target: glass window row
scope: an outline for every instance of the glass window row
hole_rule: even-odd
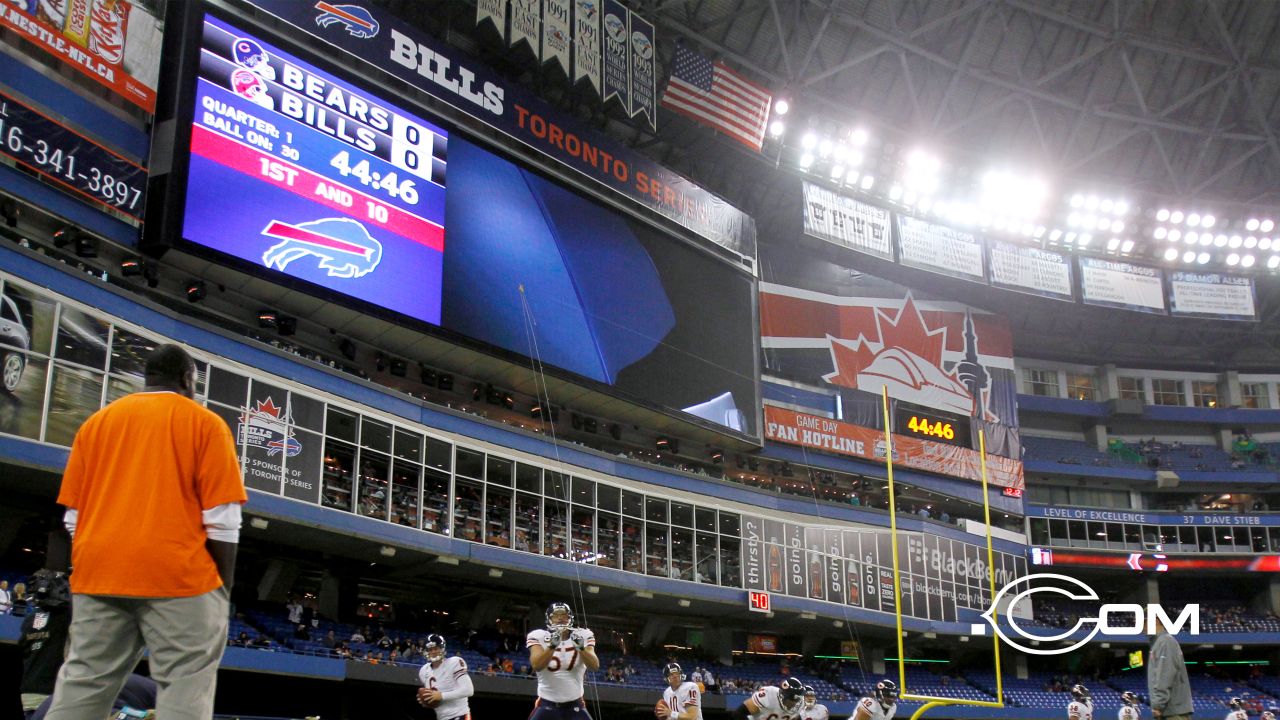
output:
[[[1280,527],[1157,525],[1036,518],[1029,518],[1031,544],[1041,546],[1183,553],[1259,553],[1280,552]]]

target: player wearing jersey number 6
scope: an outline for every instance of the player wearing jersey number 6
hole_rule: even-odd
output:
[[[447,657],[445,640],[440,634],[427,635],[425,646],[427,662],[419,672],[419,680],[423,686],[417,690],[417,701],[425,707],[434,708],[437,720],[470,720],[468,698],[474,694],[474,686],[469,676],[466,662],[459,656]]]
[[[574,615],[566,603],[559,602],[551,604],[546,613],[547,629],[534,630],[528,634],[526,644],[530,651],[530,666],[536,672],[538,680],[537,693],[539,697],[528,720],[592,720],[583,701],[585,671],[598,669],[601,663],[595,653],[595,637],[588,628],[574,628]]]

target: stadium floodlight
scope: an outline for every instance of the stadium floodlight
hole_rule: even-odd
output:
[[[1094,195],[1090,195],[1085,199],[1084,208],[1091,211],[1098,209],[1100,202],[1098,197]]]
[[[769,131],[771,136],[776,138],[782,136],[785,131],[785,123],[780,120],[775,120],[770,125]]]
[[[802,148],[806,150],[813,150],[818,145],[818,137],[812,132],[808,132],[802,137],[801,144]]]
[[[1121,253],[1128,253],[1132,251],[1134,247],[1134,241],[1130,239],[1127,239],[1122,242],[1121,247]]]
[[[1209,233],[1205,232],[1200,234],[1198,241],[1202,246],[1210,246],[1213,242],[1213,236]]]
[[[1071,196],[1069,203],[1070,207],[1075,208],[1079,208],[1083,206],[1084,200],[1084,196],[1078,193]]]
[[[1164,256],[1165,260],[1169,261],[1173,261],[1177,259],[1178,255],[1178,250],[1175,248],[1169,248],[1165,251]]]
[[[1169,220],[1172,223],[1177,224],[1181,224],[1185,217],[1183,212],[1179,210],[1175,210],[1170,213]]]
[[[874,176],[868,174],[861,177],[860,185],[863,190],[870,190],[873,186],[875,182]]]
[[[1066,243],[1074,243],[1077,238],[1077,233],[1073,231],[1068,231],[1063,238]]]
[[[865,145],[869,139],[869,134],[865,129],[859,128],[851,132],[850,138],[854,145],[859,146]]]
[[[831,168],[830,177],[838,182],[844,174],[844,169],[841,165],[836,165]]]
[[[839,163],[843,163],[847,159],[849,152],[847,146],[843,143],[838,143],[835,147],[832,153],[834,160]]]
[[[1267,260],[1267,265],[1268,269],[1277,269],[1280,265],[1280,255],[1273,255]]]
[[[1105,217],[1097,219],[1093,224],[1096,228],[1100,230],[1107,231],[1111,230],[1112,224],[1110,219]]]
[[[914,206],[918,198],[917,194],[912,190],[904,190],[902,201],[904,205],[910,206]]]
[[[790,108],[788,100],[784,98],[775,102],[773,107],[775,115],[781,116],[786,115]]]
[[[1080,225],[1082,220],[1081,215],[1075,212],[1073,212],[1068,215],[1067,219],[1067,223],[1069,227],[1076,227]]]
[[[1125,223],[1120,220],[1116,220],[1112,222],[1111,227],[1112,232],[1119,233],[1123,232],[1125,228]]]
[[[1186,219],[1187,224],[1192,227],[1199,227],[1201,222],[1201,216],[1197,213],[1192,212],[1188,215]]]
[[[1199,234],[1195,231],[1188,231],[1185,236],[1187,244],[1191,244],[1196,242],[1199,238]]]
[[[1167,236],[1170,242],[1176,242],[1181,239],[1182,235],[1181,231],[1175,228],[1168,231]]]
[[[1247,231],[1254,232],[1258,230],[1260,226],[1260,221],[1256,218],[1249,218],[1247,221],[1245,226]]]
[[[889,198],[893,201],[898,201],[902,196],[903,192],[902,187],[896,183],[891,186],[889,193]]]
[[[1153,233],[1153,237],[1158,240],[1162,240],[1166,238],[1168,234],[1168,230],[1164,226],[1159,226],[1154,229]]]
[[[847,174],[845,178],[846,183],[852,186],[856,186],[860,176],[860,173],[855,169],[850,169]]]
[[[1207,252],[1202,252],[1198,254],[1196,259],[1197,263],[1202,265],[1208,263],[1211,258],[1210,254]]]
[[[1156,220],[1160,222],[1165,222],[1169,220],[1170,216],[1170,211],[1166,208],[1162,208],[1158,210],[1156,216]]]
[[[1108,251],[1114,251],[1119,248],[1120,244],[1119,238],[1113,237],[1108,240],[1107,247],[1106,245]]]
[[[1188,264],[1194,261],[1196,257],[1196,252],[1188,250],[1184,253],[1182,257],[1183,262]]]
[[[1263,232],[1270,232],[1274,229],[1275,225],[1274,221],[1270,219],[1265,219],[1260,222],[1259,226],[1259,230]]]
[[[1092,239],[1092,234],[1084,233],[1079,236],[1078,241],[1078,245],[1082,247],[1086,246],[1090,243]]]
[[[1220,234],[1215,237],[1213,242],[1214,246],[1221,248],[1226,246],[1228,241],[1227,235]]]
[[[1234,249],[1241,247],[1243,241],[1240,235],[1232,235],[1229,240],[1229,246]]]
[[[918,210],[922,213],[928,213],[931,209],[933,205],[933,201],[928,197],[926,196],[919,199],[918,206]]]
[[[1063,234],[1060,229],[1055,228],[1050,232],[1049,237],[1050,241],[1057,242],[1061,238]]]
[[[814,160],[814,156],[810,153],[804,153],[799,160],[799,164],[802,169],[807,169],[813,164]]]
[[[1032,234],[1033,237],[1038,239],[1044,236],[1046,229],[1044,226],[1037,226],[1034,230]]]
[[[1241,259],[1241,266],[1247,268],[1252,267],[1256,260],[1253,254],[1245,254]]]
[[[1129,204],[1124,200],[1118,200],[1113,207],[1113,213],[1118,216],[1122,216],[1127,215],[1130,209]]]
[[[1259,239],[1258,245],[1259,250],[1267,250],[1271,248],[1272,244],[1271,238],[1266,237]]]
[[[1104,213],[1112,213],[1114,202],[1109,198],[1105,198],[1100,201],[1099,206],[1100,211]]]
[[[1257,244],[1257,238],[1254,236],[1247,236],[1244,241],[1244,246],[1246,249],[1250,249],[1254,248]]]
[[[834,146],[831,140],[824,137],[818,144],[818,151],[820,156],[824,158],[832,154]]]
[[[1240,256],[1236,253],[1231,253],[1226,257],[1226,262],[1229,266],[1233,266],[1237,265],[1240,261]]]
[[[864,153],[856,150],[850,153],[849,160],[849,164],[857,166],[862,164],[865,159]]]
[[[1216,219],[1214,215],[1210,214],[1205,214],[1201,220],[1202,227],[1207,228],[1211,228],[1216,224]]]

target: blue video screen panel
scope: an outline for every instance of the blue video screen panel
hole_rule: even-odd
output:
[[[640,402],[683,412],[748,436],[759,436],[753,281],[745,272],[492,152],[332,74],[231,23],[206,14],[195,86],[183,235],[187,241],[252,264],[269,276],[275,272],[468,338],[481,346],[512,353],[602,384]]]

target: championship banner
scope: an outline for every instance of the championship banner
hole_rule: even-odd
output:
[[[575,84],[584,80],[594,89],[597,95],[602,95],[602,51],[600,29],[600,14],[598,0],[574,0],[573,40],[574,46],[572,80]]]
[[[485,123],[587,178],[677,223],[700,236],[754,262],[756,241],[754,221],[746,214],[691,181],[555,109],[514,82],[503,79],[491,69],[376,6],[335,6],[324,0],[313,3],[290,0],[245,0],[248,4],[293,26],[295,39],[310,43],[316,52],[341,50],[329,58],[357,72],[380,70]],[[579,18],[586,17],[579,7]]]
[[[572,0],[543,0],[542,39],[541,59],[544,63],[555,62],[567,75],[571,70],[570,49]]]
[[[765,439],[795,445],[834,454],[880,462],[884,461],[885,445],[882,431],[827,418],[800,413],[784,408],[765,405]],[[981,482],[981,463],[979,453],[967,448],[893,434],[895,465]],[[988,480],[991,484],[1019,489],[1024,487],[1023,466],[1021,461],[989,454],[987,460]]]
[[[987,244],[989,277],[992,286],[1058,300],[1074,301],[1071,264],[1068,258],[1063,254],[990,239]]]
[[[889,210],[849,198],[808,182],[803,182],[804,222],[804,231],[807,235],[887,260],[893,261],[892,237]]]
[[[1164,288],[1160,269],[1098,258],[1082,257],[1079,259],[1081,274],[1082,300],[1087,304],[1158,314],[1165,314]]]
[[[494,27],[502,38],[504,45],[507,41],[507,12],[509,0],[477,0],[477,8],[476,23],[478,27],[487,20],[492,23]]]
[[[615,99],[619,102],[625,114],[631,117],[630,38],[629,20],[631,13],[619,0],[605,0],[603,21],[604,27],[603,102]]]
[[[656,77],[655,30],[652,24],[633,12],[628,11],[630,16],[630,95],[632,99],[631,118],[644,115],[651,129],[656,131]]]
[[[63,0],[56,2],[41,0],[7,0],[0,3],[0,28],[6,29],[99,83],[148,113],[154,112],[161,50],[162,22],[140,5],[128,0]]]
[[[1169,308],[1172,315],[1232,320],[1257,321],[1254,282],[1252,278],[1214,273],[1201,273],[1177,271],[1168,274],[1169,286]]]
[[[982,242],[973,233],[899,214],[897,218],[898,224],[899,259],[901,264],[975,282],[985,283]]]
[[[520,42],[524,41],[539,60],[543,59],[541,42],[542,6],[542,0],[511,0],[511,27],[509,41],[509,47],[513,48]]]

